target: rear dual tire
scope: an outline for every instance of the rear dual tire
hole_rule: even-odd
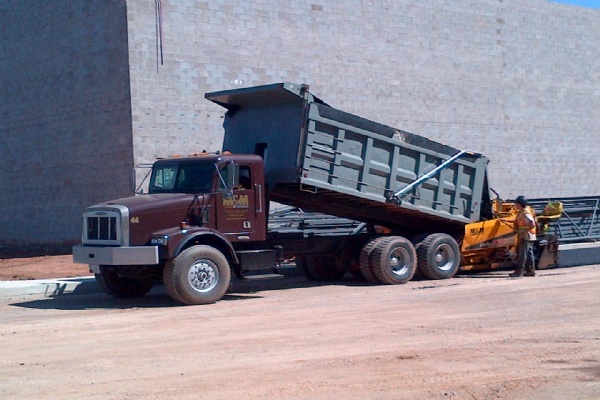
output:
[[[381,240],[386,238],[375,238],[370,240],[365,244],[361,250],[359,258],[360,270],[364,278],[370,283],[380,283],[373,270],[372,263],[372,255],[375,248]]]
[[[364,277],[371,283],[396,284],[403,284],[408,282],[414,276],[417,258],[415,249],[411,242],[405,238],[399,236],[378,237],[366,243],[361,251],[360,262],[360,267]]]
[[[378,280],[382,283],[387,284],[404,284],[411,280],[415,272],[416,260],[417,258],[415,250],[411,242],[403,237],[391,237],[387,240],[379,242],[373,251],[371,262],[373,271]]]
[[[460,249],[455,239],[446,234],[440,233],[435,233],[427,236],[417,247],[418,267],[421,274],[428,279],[436,280],[452,278],[457,272],[460,264]]]
[[[416,272],[428,279],[436,280],[452,278],[457,272],[460,264],[460,249],[455,239],[449,235],[442,233],[437,233],[419,237],[414,243],[400,236],[392,236],[378,237],[370,240],[362,248],[360,254],[360,269],[362,274],[369,283],[403,284],[412,279]]]

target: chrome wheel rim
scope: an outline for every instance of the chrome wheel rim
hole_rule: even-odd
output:
[[[436,265],[439,270],[446,271],[453,269],[453,261],[455,257],[454,251],[450,245],[441,245],[437,250],[435,255],[435,259]]]
[[[391,272],[396,275],[401,276],[405,275],[409,271],[409,267],[411,262],[411,258],[409,252],[405,249],[400,247],[394,249],[390,254],[389,260],[389,264]]]
[[[188,282],[194,290],[200,293],[204,293],[209,292],[217,286],[219,279],[219,272],[217,266],[212,262],[208,260],[197,260],[190,268],[188,272]]]

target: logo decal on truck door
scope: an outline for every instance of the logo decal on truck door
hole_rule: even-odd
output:
[[[226,220],[235,221],[248,220],[248,213],[250,209],[249,204],[249,195],[234,195],[230,198],[224,198],[222,203],[223,207],[223,213]]]
[[[228,199],[223,198],[223,207],[225,208],[242,209],[248,209],[249,207],[249,199],[248,195],[235,195]]]

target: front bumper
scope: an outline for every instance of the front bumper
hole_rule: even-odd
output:
[[[74,262],[79,263],[93,265],[154,265],[159,264],[159,255],[158,246],[144,246],[122,247],[102,247],[77,245],[72,248]]]

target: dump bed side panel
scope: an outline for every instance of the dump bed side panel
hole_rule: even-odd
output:
[[[458,150],[410,133],[394,130],[392,135],[377,132],[383,130],[389,133],[391,129],[366,120],[358,121],[356,116],[332,109],[326,105],[311,103],[310,107],[302,168],[301,184],[319,189],[326,189],[380,203],[388,203],[395,193],[426,173],[433,170],[445,160],[456,154]],[[401,208],[466,223],[479,219],[487,159],[479,155],[465,155],[431,177],[401,198]]]

